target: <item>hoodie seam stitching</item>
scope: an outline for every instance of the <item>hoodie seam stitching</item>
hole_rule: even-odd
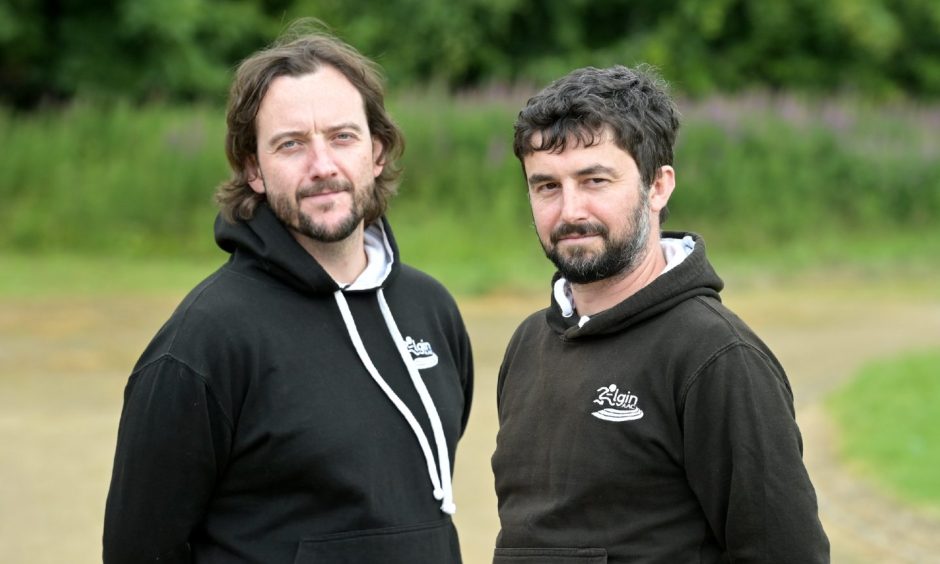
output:
[[[189,363],[169,352],[165,352],[155,359],[140,366],[132,374],[132,376],[138,376],[147,368],[168,359],[173,361],[183,366],[192,374],[200,380],[207,390],[208,395],[219,409],[229,430],[234,430],[234,423],[215,393],[210,381],[207,376],[203,374]]]
[[[701,296],[695,296],[693,299],[715,315],[721,320],[724,325],[730,332],[733,337],[732,341],[723,346],[718,349],[701,363],[692,373],[691,377],[682,388],[679,399],[680,409],[684,410],[688,394],[698,381],[707,368],[712,364],[721,356],[733,349],[739,347],[744,347],[756,353],[766,361],[772,361],[762,351],[744,340],[738,328],[710,303]]]
[[[684,410],[688,394],[697,383],[706,370],[720,357],[726,354],[733,349],[742,348],[749,350],[756,354],[770,364],[773,364],[772,360],[758,348],[753,345],[738,338],[721,347],[717,350],[704,361],[693,372],[688,382],[684,385],[680,394],[680,409]]]

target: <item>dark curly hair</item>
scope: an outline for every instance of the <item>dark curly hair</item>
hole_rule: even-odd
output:
[[[619,65],[602,69],[591,67],[580,68],[559,79],[528,100],[514,123],[514,153],[519,160],[536,151],[563,151],[569,142],[587,147],[600,142],[607,127],[613,132],[615,143],[635,160],[645,187],[649,187],[656,178],[660,167],[673,164],[673,150],[679,126],[679,112],[669,94],[666,82],[649,66],[630,68]],[[660,224],[668,218],[668,209],[664,207],[660,214]],[[539,145],[533,145],[533,135],[540,133]]]

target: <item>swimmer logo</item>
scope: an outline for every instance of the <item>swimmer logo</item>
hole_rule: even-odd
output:
[[[602,406],[607,405],[612,406],[592,412],[592,415],[602,420],[616,422],[636,420],[642,418],[644,414],[637,406],[638,398],[629,391],[625,392],[621,392],[615,383],[611,385],[597,389],[598,395],[597,399],[592,402]]]

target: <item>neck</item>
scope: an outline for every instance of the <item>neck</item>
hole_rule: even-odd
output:
[[[365,269],[368,263],[364,243],[364,229],[361,223],[358,228],[345,239],[335,242],[324,242],[315,240],[295,232],[294,236],[303,247],[337,283],[344,284],[353,283]]]
[[[665,268],[666,262],[660,245],[658,233],[650,236],[645,255],[638,265],[630,270],[609,278],[586,284],[571,284],[572,297],[577,309],[578,314],[592,316],[608,309],[625,300],[655,280]]]

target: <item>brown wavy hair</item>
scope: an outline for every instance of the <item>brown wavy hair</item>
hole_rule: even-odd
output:
[[[372,136],[381,142],[382,152],[377,159],[385,165],[376,179],[372,201],[363,212],[366,226],[382,216],[386,211],[389,199],[396,193],[400,167],[398,162],[404,150],[404,136],[386,111],[384,103],[384,80],[379,66],[352,47],[325,30],[323,24],[315,20],[304,19],[292,24],[285,33],[269,47],[250,56],[239,64],[230,90],[227,113],[226,155],[233,173],[231,178],[217,187],[215,198],[224,219],[231,223],[253,217],[256,207],[266,197],[253,191],[248,183],[254,178],[251,166],[257,162],[257,136],[256,119],[262,101],[273,80],[281,76],[299,76],[315,72],[323,65],[331,66],[343,74],[362,96],[368,125]]]

